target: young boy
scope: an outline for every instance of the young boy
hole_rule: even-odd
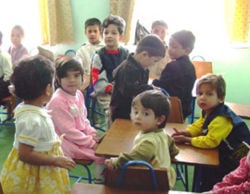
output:
[[[189,58],[189,54],[190,54],[194,47],[195,38],[192,32],[184,30],[175,33],[170,37],[168,52],[170,57],[173,61],[169,62],[164,69],[161,74],[160,78],[153,80],[152,84],[158,87],[164,88],[168,92],[170,96],[176,96],[180,98],[182,105],[183,113],[183,117],[186,118],[191,112],[192,90],[194,83],[196,79],[195,71],[194,67]]]
[[[246,154],[243,141],[248,144],[250,144],[250,133],[248,127],[241,118],[234,113],[232,111],[229,107],[224,104],[225,94],[226,93],[225,82],[222,76],[213,74],[208,74],[202,77],[201,77],[197,84],[196,90],[197,98],[197,102],[202,111],[201,117],[191,125],[184,131],[181,132],[177,130],[173,135],[173,137],[177,143],[188,143],[195,147],[212,149],[218,147],[219,153],[220,164],[217,168],[207,167],[202,167],[202,180],[201,187],[202,191],[210,190],[214,184],[220,181],[223,177],[225,175],[236,168],[239,164],[240,158]],[[236,152],[240,157],[233,157]],[[241,148],[237,147],[241,145]]]
[[[102,24],[103,30],[103,36],[105,47],[104,47],[97,51],[93,58],[92,69],[92,78],[94,89],[97,99],[97,100],[100,105],[104,110],[104,111],[108,110],[110,102],[112,90],[113,90],[113,77],[112,72],[122,61],[126,59],[129,53],[128,49],[125,48],[119,45],[119,43],[122,39],[125,28],[125,22],[123,18],[113,15],[111,15],[105,19]]]
[[[85,34],[88,40],[88,42],[83,44],[78,50],[77,49],[76,55],[81,61],[83,66],[85,78],[82,89],[83,90],[88,87],[90,82],[91,66],[91,61],[93,56],[95,52],[104,46],[103,42],[101,40],[101,23],[99,19],[95,18],[90,18],[85,21]]]
[[[156,20],[152,23],[151,28],[151,34],[154,34],[159,36],[159,37],[162,41],[166,48],[166,53],[164,58],[158,63],[153,66],[150,66],[149,69],[149,77],[152,78],[159,78],[162,72],[166,65],[170,60],[168,53],[167,46],[165,40],[166,37],[168,33],[168,27],[165,21],[161,20]]]
[[[153,86],[148,85],[149,73],[147,68],[152,65],[153,65],[162,59],[165,55],[165,47],[162,42],[157,36],[153,35],[147,35],[139,42],[136,49],[135,54],[130,54],[127,60],[124,61],[119,67],[115,69],[113,73],[114,77],[114,87],[110,106],[111,112],[111,118],[113,122],[116,118],[120,118],[129,119],[130,117],[130,110],[132,99],[138,94],[146,90],[153,89]]]
[[[165,168],[168,175],[170,188],[173,188],[176,178],[175,170],[171,166],[171,158],[178,154],[178,150],[172,138],[166,134],[165,130],[163,129],[166,124],[169,113],[170,107],[168,99],[162,92],[154,90],[149,90],[141,93],[134,98],[132,102],[131,111],[131,119],[134,124],[139,127],[140,131],[138,135],[135,138],[134,145],[130,153],[122,153],[119,157],[115,158],[107,159],[105,162],[108,168],[112,169],[115,168],[121,168],[127,161],[134,160],[143,160],[147,162],[151,163],[154,168]]]
[[[11,58],[8,54],[1,51],[1,48],[0,51],[0,106],[2,102],[1,102],[3,98],[4,98],[11,95],[9,92],[8,87],[10,84],[10,77],[13,71],[12,68]],[[2,33],[0,30],[0,47],[2,43]]]

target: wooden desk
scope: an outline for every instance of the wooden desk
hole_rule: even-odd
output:
[[[168,194],[168,192],[166,191],[149,191],[127,190],[117,188],[113,188],[103,185],[91,184],[79,183],[75,183],[70,193],[71,194]],[[176,194],[180,194],[178,193],[173,193]]]
[[[107,131],[106,135],[95,151],[96,155],[108,157],[117,156],[123,152],[130,152],[132,148],[134,139],[138,132],[136,128],[130,120],[121,119],[117,119],[111,126],[111,128]],[[193,147],[194,146],[178,144],[178,148],[180,149],[180,153],[174,158],[172,162],[176,163],[194,165],[219,165],[218,153],[217,149],[201,149]],[[185,124],[173,123],[168,123],[166,127],[166,131],[170,136],[173,132],[173,127],[178,129],[183,130],[189,125]]]
[[[225,104],[229,106],[233,111],[235,114],[241,117],[246,119],[250,119],[250,105],[242,104],[235,103],[225,102]]]

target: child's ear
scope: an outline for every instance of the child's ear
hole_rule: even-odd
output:
[[[162,116],[157,117],[157,121],[158,119],[157,124],[158,126],[164,122],[166,118],[166,116],[164,115],[160,115]]]
[[[120,34],[119,41],[123,41],[125,36],[123,35],[125,34]]]
[[[51,96],[51,94],[52,88],[51,90],[52,85],[50,84],[48,84],[45,89],[45,95],[50,96]]]

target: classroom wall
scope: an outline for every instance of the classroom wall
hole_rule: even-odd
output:
[[[227,87],[226,101],[246,104],[250,104],[250,91],[249,87],[250,83],[250,48],[237,48],[233,47],[229,44],[223,47],[219,47],[215,42],[214,47],[204,48],[200,47],[196,48],[190,55],[202,55],[208,60],[213,62],[214,73],[219,73],[223,75],[226,81]],[[102,20],[107,16],[108,16],[110,11],[109,6],[109,0],[72,0],[73,18],[74,27],[75,35],[75,43],[70,45],[58,45],[56,49],[57,53],[61,53],[70,48],[76,49],[80,47],[80,45],[86,41],[84,34],[84,22],[87,18],[92,17],[96,17]]]

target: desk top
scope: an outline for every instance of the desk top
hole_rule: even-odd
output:
[[[168,191],[144,191],[119,189],[120,188],[114,188],[103,185],[91,184],[79,183],[75,183],[70,193],[71,194],[129,194],[133,193],[140,194],[168,194]],[[177,193],[175,194],[180,194],[178,193]]]
[[[138,132],[139,132],[130,120],[122,119],[116,119],[111,126],[106,135],[102,141],[99,145],[96,150],[96,155],[109,157],[116,156],[123,152],[129,152],[132,148],[134,139]],[[180,149],[180,153],[171,161],[174,163],[179,163],[195,165],[219,165],[218,149],[201,149],[188,145],[181,144],[177,144],[178,148]],[[187,126],[187,124],[172,123],[168,123],[166,127],[166,131],[170,136],[173,132],[173,128],[181,129],[184,130]]]
[[[242,104],[235,103],[225,102],[225,104],[229,106],[233,111],[235,114],[243,118],[250,119],[250,105]]]

